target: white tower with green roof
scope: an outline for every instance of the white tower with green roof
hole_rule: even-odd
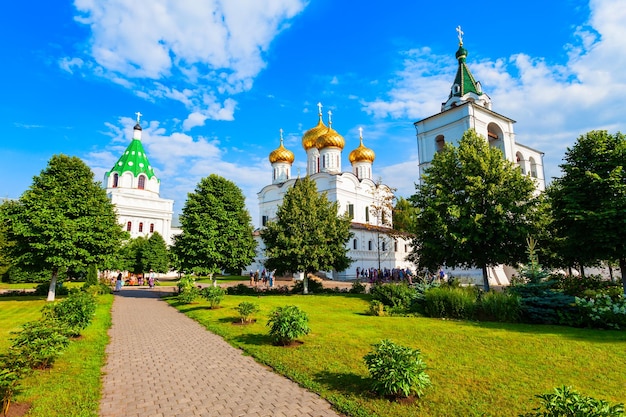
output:
[[[459,25],[457,29],[459,41],[459,47],[455,55],[458,62],[458,69],[447,100],[441,107],[441,112],[414,123],[417,133],[417,137],[420,177],[424,174],[424,170],[429,167],[436,153],[443,149],[445,143],[451,143],[457,145],[465,131],[473,129],[493,146],[500,149],[506,159],[518,165],[524,174],[531,176],[534,180],[538,190],[545,190],[545,181],[543,165],[543,152],[530,148],[515,141],[514,125],[515,121],[492,110],[492,103],[490,97],[482,91],[481,83],[475,80],[466,63],[468,52],[463,45],[463,33]]]
[[[108,197],[115,206],[119,221],[133,238],[140,236],[148,237],[155,232],[161,234],[167,244],[172,245],[172,228],[173,200],[159,198],[160,183],[149,161],[141,140],[142,129],[140,125],[141,113],[137,113],[137,122],[133,130],[133,139],[111,170],[105,173],[104,180]]]

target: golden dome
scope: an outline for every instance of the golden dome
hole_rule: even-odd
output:
[[[320,136],[318,138],[315,144],[316,147],[321,150],[321,149],[329,147],[335,147],[343,149],[345,145],[345,141],[343,137],[331,127],[333,125],[329,123],[329,126],[326,132]]]
[[[293,152],[292,152],[284,147],[282,135],[282,128],[281,133],[280,146],[276,149],[271,152],[269,156],[269,160],[271,164],[278,162],[285,162],[290,164],[294,162],[295,158]]]
[[[375,154],[373,150],[364,146],[362,136],[360,139],[360,144],[357,148],[350,152],[349,159],[350,163],[359,162],[368,162],[373,163],[375,158]]]
[[[302,144],[306,152],[307,151],[315,146],[317,139],[328,130],[327,126],[323,122],[322,118],[322,114],[320,112],[318,124],[314,127],[310,129],[305,132],[302,138]]]

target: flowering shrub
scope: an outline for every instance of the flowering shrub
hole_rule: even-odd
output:
[[[626,300],[623,296],[615,301],[608,295],[600,295],[595,298],[587,299],[575,297],[575,302],[584,316],[585,324],[594,327],[617,329],[626,329]]]

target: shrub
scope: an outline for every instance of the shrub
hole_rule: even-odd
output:
[[[565,294],[581,297],[587,296],[592,297],[599,294],[615,294],[615,290],[617,290],[617,294],[622,294],[622,287],[619,283],[606,280],[599,275],[579,276],[558,275],[555,278],[554,288],[562,289]]]
[[[309,333],[310,329],[308,325],[308,317],[306,313],[301,310],[296,306],[292,305],[288,306],[278,307],[271,312],[267,325],[270,329],[269,333],[275,344],[285,346],[289,344],[298,337]]]
[[[14,337],[8,355],[14,359],[20,357],[24,362],[24,366],[34,369],[44,369],[50,367],[65,347],[69,344],[68,331],[62,324],[53,320],[46,321],[37,321],[25,323],[22,330]]]
[[[322,281],[320,280],[309,277],[307,287],[308,285],[308,293],[323,293],[324,289]],[[300,281],[297,281],[291,290],[292,294],[302,294],[304,291],[304,280]]]
[[[372,296],[372,299],[382,302],[385,306],[394,307],[400,307],[406,310],[409,310],[417,296],[416,291],[411,287],[404,283],[394,284],[396,283],[388,283],[386,284],[381,284],[375,285],[371,288],[370,292]]]
[[[252,320],[252,316],[260,310],[257,304],[250,302],[242,302],[235,308],[239,314],[242,323],[250,323]]]
[[[624,417],[624,405],[620,404],[612,405],[605,401],[582,395],[568,387],[564,386],[555,389],[553,393],[538,395],[536,396],[542,400],[542,405],[531,412],[519,416],[521,417],[620,417]]]
[[[240,283],[235,286],[229,287],[226,290],[228,295],[255,295],[259,292],[254,288],[252,288],[244,284]]]
[[[42,283],[36,286],[34,294],[40,296],[45,296],[48,294],[50,283],[46,282],[47,283]],[[69,293],[68,289],[62,285],[62,282],[57,282],[55,290],[55,296],[63,296]]]
[[[201,290],[200,293],[202,297],[209,301],[211,309],[217,308],[223,299],[226,293],[224,289],[218,286],[210,286]]]
[[[500,322],[518,322],[520,315],[520,301],[519,296],[513,294],[494,291],[490,291],[482,296],[480,299],[479,307],[482,319]]]
[[[428,316],[433,317],[463,319],[472,319],[475,315],[477,301],[476,291],[472,288],[460,288],[441,287],[429,289],[425,294],[424,309]]]
[[[67,298],[61,301],[45,305],[42,310],[43,316],[46,319],[57,321],[67,328],[72,336],[78,336],[82,330],[90,324],[95,312],[97,306],[95,298],[92,294],[82,291],[72,291]]]
[[[362,294],[366,293],[366,286],[358,280],[352,283],[352,287],[350,288],[349,292],[355,294]]]
[[[626,329],[626,299],[622,297],[615,301],[608,295],[601,295],[595,298],[586,299],[575,297],[576,306],[580,307],[580,312],[582,316],[582,324],[592,327],[597,328]]]
[[[430,378],[425,372],[426,367],[420,356],[420,350],[395,344],[390,340],[385,339],[374,345],[374,350],[363,357],[373,381],[372,388],[380,395],[399,397],[407,397],[412,394],[421,397],[424,389],[430,385]]]
[[[196,300],[200,293],[198,289],[195,284],[195,279],[191,276],[185,276],[181,278],[177,284],[178,292],[177,300],[184,304],[190,304]]]
[[[95,264],[91,264],[88,268],[86,278],[84,285],[84,287],[88,287],[93,285],[97,285],[98,283],[97,268]]]
[[[368,315],[377,316],[384,316],[385,314],[384,307],[385,307],[383,303],[377,300],[372,300],[370,303],[368,311]]]
[[[30,370],[26,365],[21,355],[11,355],[5,354],[0,357],[0,409],[3,416],[7,416],[13,397],[19,389],[21,380]]]
[[[580,314],[579,310],[575,305],[575,297],[565,294],[560,290],[553,289],[554,281],[546,281],[538,283],[531,283],[519,286],[511,287],[510,292],[520,297],[521,317],[521,321],[536,324],[551,324],[580,325]]]

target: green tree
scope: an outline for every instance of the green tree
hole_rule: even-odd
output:
[[[399,197],[393,210],[393,226],[395,230],[403,232],[413,232],[415,228],[417,213],[416,208],[412,205],[410,201],[402,197]]]
[[[182,233],[175,237],[175,244],[173,249],[177,257],[178,262],[183,270],[212,275],[222,270],[233,271],[239,271],[254,260],[256,243],[253,237],[253,230],[250,216],[245,207],[245,199],[241,191],[234,183],[214,174],[201,180],[194,192],[189,194],[180,218]]]
[[[54,300],[56,283],[59,272],[99,263],[119,245],[124,233],[118,223],[114,209],[100,183],[94,181],[92,171],[81,159],[64,155],[55,155],[50,160],[47,167],[33,179],[33,183],[17,202],[11,202],[5,209],[4,219],[7,229],[7,239],[15,244],[8,251],[16,264],[36,270],[49,269],[52,273],[48,296],[49,301]]]
[[[564,158],[565,163],[560,165],[564,175],[556,180],[549,190],[557,236],[562,239],[560,246],[565,259],[582,266],[598,264],[602,261],[611,261],[618,260],[621,270],[623,287],[626,295],[626,136],[620,133],[610,134],[606,131],[592,131],[580,136],[572,148],[568,148]]]
[[[532,196],[535,189],[534,182],[510,162],[504,159],[500,150],[489,146],[486,140],[473,130],[467,130],[456,148],[449,144],[434,157],[431,167],[427,169],[417,192],[411,199],[418,211],[414,232],[413,251],[409,258],[421,267],[436,269],[438,265],[482,268],[485,291],[489,289],[487,268],[503,263],[516,264],[524,258],[526,238],[535,234],[533,223],[537,211],[538,199]]]
[[[347,255],[348,250],[346,244],[351,236],[349,215],[338,216],[338,203],[330,203],[325,193],[318,193],[315,182],[305,177],[297,180],[292,188],[286,192],[282,203],[278,208],[276,218],[268,222],[266,228],[262,230],[261,235],[266,247],[266,267],[271,270],[275,269],[279,275],[286,272],[304,272],[304,291],[307,292],[307,274],[334,269],[340,271],[347,269],[352,261]]]
[[[158,232],[155,232],[148,238],[147,243],[143,249],[142,258],[143,259],[144,271],[154,270],[155,272],[162,273],[166,273],[169,269],[169,257],[167,245],[164,239]]]

